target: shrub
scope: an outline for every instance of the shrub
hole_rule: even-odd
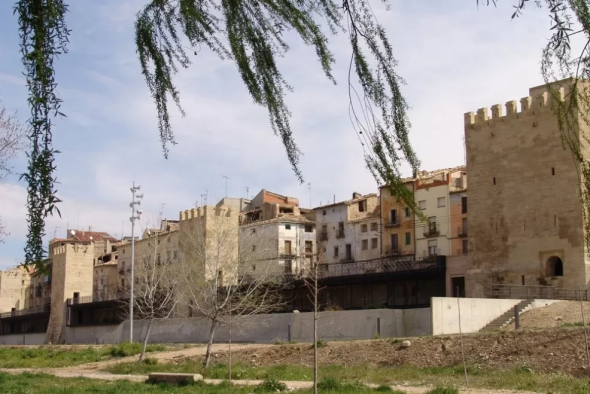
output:
[[[327,342],[323,341],[322,339],[318,339],[317,342],[317,347],[319,348],[324,346],[327,345]]]
[[[426,393],[427,394],[457,394],[459,393],[457,389],[456,388],[452,388],[438,387]]]
[[[393,391],[390,386],[383,384],[376,388],[375,391],[380,392],[391,392]]]
[[[280,392],[287,391],[287,387],[286,384],[275,379],[266,379],[259,385],[255,388],[254,392],[260,393],[260,392],[264,393],[265,392]]]
[[[342,389],[342,383],[334,378],[332,377],[326,377],[321,380],[318,384],[318,389],[326,391],[338,391]]]
[[[158,359],[154,358],[144,358],[143,363],[147,365],[157,365],[158,363]]]

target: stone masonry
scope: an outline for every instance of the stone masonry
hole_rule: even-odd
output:
[[[519,112],[516,101],[508,101],[505,106],[493,105],[491,117],[487,108],[465,114],[465,133],[467,156],[467,170],[470,177],[468,211],[470,269],[467,276],[467,296],[475,297],[490,296],[492,284],[530,285],[545,285],[571,289],[587,288],[590,268],[584,250],[584,236],[582,210],[579,191],[580,181],[578,168],[569,149],[563,146],[556,116],[551,107],[553,97],[544,85],[530,89],[529,95],[520,100],[521,107]],[[555,82],[554,88],[559,92],[560,100],[567,99],[572,80]],[[576,138],[588,131],[585,126]]]

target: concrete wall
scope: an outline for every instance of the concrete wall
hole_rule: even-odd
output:
[[[24,334],[4,335],[0,336],[0,345],[40,345],[44,344],[45,337],[46,333],[34,333],[32,334]]]
[[[350,311],[322,312],[319,321],[319,335],[322,339],[333,340],[374,339],[380,330],[380,337],[405,337],[429,334],[431,330],[430,323],[431,312],[429,308],[402,310],[381,309]],[[285,314],[259,315],[239,321],[232,329],[232,341],[241,342],[270,343],[278,339],[306,342],[312,341],[313,329],[313,313],[289,313]],[[170,319],[158,322],[153,326],[150,342],[171,343],[195,343],[208,341],[209,323],[205,318],[188,318],[186,319]],[[129,339],[129,321],[116,326],[74,327],[68,328],[66,338],[68,343],[116,343]],[[134,326],[134,338],[139,341],[145,334],[147,327],[147,321],[135,321]],[[216,342],[225,342],[228,338],[228,327],[222,326],[216,330]]]
[[[522,300],[510,299],[488,299],[466,298],[459,298],[459,304],[456,298],[433,297],[431,305],[432,317],[432,335],[449,334],[456,334],[460,333],[460,328],[462,333],[471,333],[479,331],[489,323],[518,304]],[[459,310],[461,317],[461,323],[459,327]]]

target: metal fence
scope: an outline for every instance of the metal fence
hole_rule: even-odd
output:
[[[554,286],[540,286],[518,285],[512,285],[492,284],[492,298],[515,299],[540,299],[563,300],[582,300],[586,301],[590,300],[589,294],[589,290],[577,290],[553,287]]]
[[[30,315],[33,314],[46,313],[49,311],[49,307],[50,306],[46,305],[45,306],[41,306],[30,308],[8,312],[2,313],[0,315],[0,319],[18,316]]]

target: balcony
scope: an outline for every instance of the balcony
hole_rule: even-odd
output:
[[[397,246],[392,246],[386,249],[385,251],[385,255],[398,255],[400,254],[400,250],[399,246],[395,245]]]
[[[320,241],[327,241],[328,239],[328,234],[329,233],[321,231],[323,232],[320,233]]]
[[[336,238],[343,238],[345,237],[344,230],[345,229],[338,229],[336,233]]]
[[[468,236],[467,227],[458,227],[457,230],[458,237],[466,237]]]
[[[429,223],[427,227],[425,228],[424,233],[424,237],[438,237],[440,233],[436,223]]]
[[[396,228],[400,227],[401,223],[400,219],[397,217],[396,217],[392,219],[387,223],[386,222],[385,227],[392,228]]]

